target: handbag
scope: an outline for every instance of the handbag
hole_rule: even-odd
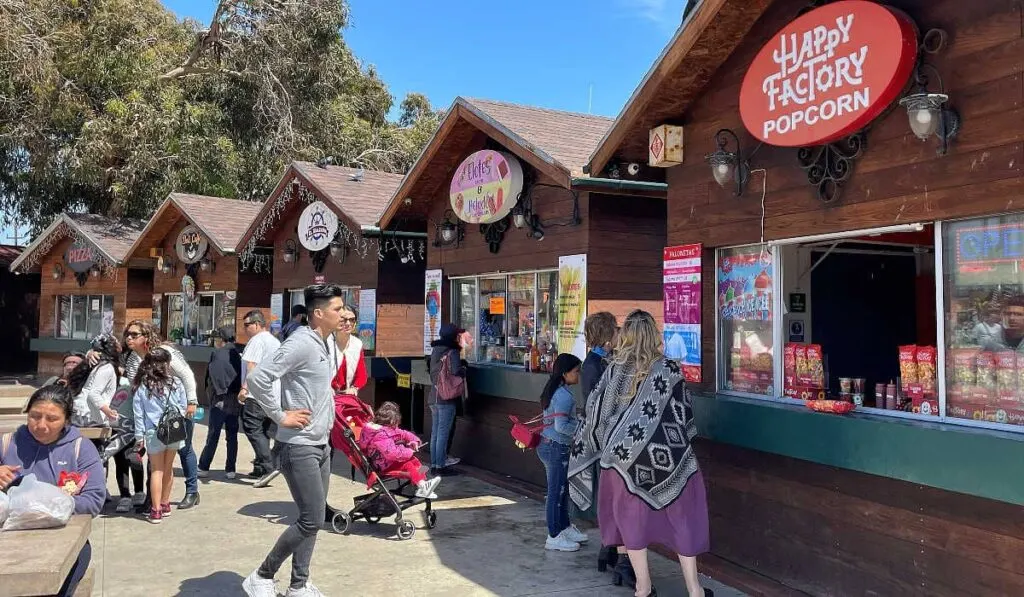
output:
[[[465,378],[451,374],[449,362],[451,352],[447,352],[442,358],[440,362],[440,369],[437,376],[437,395],[440,400],[449,401],[463,396],[465,389]]]
[[[181,412],[168,402],[158,423],[156,430],[156,438],[162,443],[166,445],[185,440],[187,436],[187,432],[185,418]]]
[[[555,418],[559,416],[566,416],[568,413],[555,413],[546,417],[542,414],[524,422],[520,421],[518,417],[513,415],[508,415],[513,424],[511,431],[511,435],[514,440],[516,446],[523,450],[534,449],[539,445],[542,439],[542,432],[553,425],[553,423],[540,423],[542,420]]]

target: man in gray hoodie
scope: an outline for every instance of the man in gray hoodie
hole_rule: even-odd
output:
[[[328,337],[338,329],[344,305],[341,288],[335,285],[313,285],[305,289],[305,301],[308,311],[309,326],[297,329],[269,358],[263,360],[247,377],[248,399],[255,400],[279,427],[276,436],[279,468],[299,509],[298,520],[284,532],[261,565],[243,581],[243,590],[251,597],[277,597],[275,575],[288,557],[292,558],[291,583],[285,597],[322,597],[321,593],[309,580],[309,568],[318,532],[324,522],[326,496],[329,484],[330,464],[329,434],[334,420],[334,405],[331,381],[337,369],[328,350]],[[280,398],[276,399],[272,384],[280,379]]]

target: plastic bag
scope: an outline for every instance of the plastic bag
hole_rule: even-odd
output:
[[[6,493],[0,490],[0,525],[1,527],[6,519],[7,519],[9,510],[9,498]]]
[[[54,528],[65,526],[74,512],[75,506],[74,499],[55,486],[38,480],[35,474],[27,474],[19,485],[10,489],[8,494],[10,505],[8,517],[3,526],[3,531]]]

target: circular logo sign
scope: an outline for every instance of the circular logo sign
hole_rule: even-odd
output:
[[[834,141],[857,131],[877,117],[898,95],[914,68],[917,49],[915,26],[903,13],[872,2],[857,0],[845,0],[826,5],[804,14],[779,31],[754,59],[743,80],[740,96],[740,113],[745,126],[754,137],[768,144],[787,147],[811,146]]]
[[[65,254],[65,262],[71,270],[77,273],[84,273],[89,271],[95,263],[95,259],[92,247],[79,240],[70,245]]]
[[[507,216],[518,200],[523,187],[523,170],[517,159],[510,154],[491,150],[482,150],[472,154],[460,164],[450,184],[450,201],[452,209],[459,219],[472,224],[486,224],[495,222]]]
[[[201,260],[205,255],[208,249],[208,241],[195,225],[187,225],[179,234],[175,246],[176,252],[179,259],[182,263],[189,264],[195,263]]]
[[[300,242],[303,246],[311,251],[319,251],[328,247],[333,239],[338,229],[338,216],[321,201],[315,201],[306,207],[300,216],[297,230]]]

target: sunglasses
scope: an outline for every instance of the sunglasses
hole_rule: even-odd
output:
[[[341,320],[342,323],[353,324],[358,320],[354,317],[348,318],[343,317]]]
[[[129,339],[135,339],[142,336],[142,333],[137,331],[130,331],[125,333],[125,337]]]
[[[247,327],[251,325],[255,325],[258,323],[254,321],[243,321],[243,325]]]

